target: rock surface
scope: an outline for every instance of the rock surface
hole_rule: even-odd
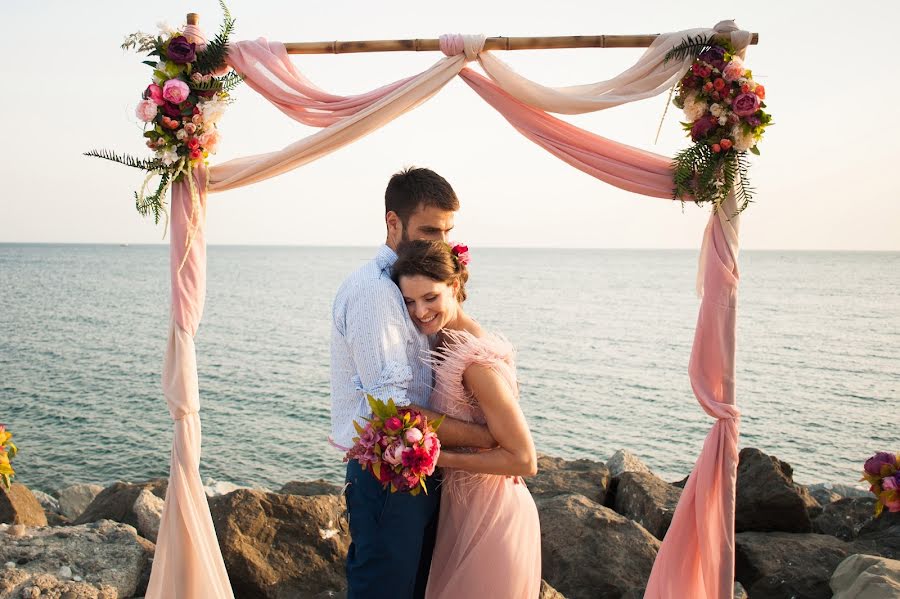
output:
[[[163,508],[165,503],[164,499],[154,495],[149,489],[143,488],[138,496],[132,508],[138,522],[138,532],[145,538],[150,540],[155,543],[157,540]]]
[[[856,540],[854,544],[859,553],[871,553],[894,559],[900,559],[900,513],[896,512],[892,513],[886,510],[877,518],[872,518],[861,527]]]
[[[285,494],[309,496],[322,495],[341,495],[343,490],[342,486],[335,485],[321,479],[314,481],[292,481],[285,484],[277,493]]]
[[[627,450],[618,450],[607,460],[606,465],[612,478],[620,476],[626,472],[638,472],[651,473],[650,469],[636,456]]]
[[[876,500],[872,495],[871,497],[865,497],[843,498],[824,506],[822,513],[813,520],[813,532],[831,535],[846,541],[850,541],[856,538],[861,530],[873,517]]]
[[[542,578],[541,585],[538,599],[566,599],[563,595],[557,591],[544,580]]]
[[[135,484],[118,482],[102,490],[78,518],[73,523],[77,525],[107,519],[127,524],[138,529],[139,524],[137,515],[134,511],[134,505],[142,490],[147,489],[158,497],[164,499],[168,483],[167,479],[158,479]]]
[[[658,539],[663,539],[671,523],[682,490],[647,472],[626,472],[619,477],[615,498],[614,508],[620,514],[640,524]]]
[[[738,467],[735,528],[736,532],[749,531],[762,531],[811,532],[812,526],[808,511],[808,499],[813,499],[808,494],[804,497],[792,481],[792,469],[790,465],[753,448],[744,448],[740,453],[740,459]],[[753,592],[748,589],[749,595],[753,597]]]
[[[60,513],[65,516],[71,521],[78,519],[93,501],[99,493],[103,492],[103,487],[98,485],[90,484],[75,484],[60,490],[56,495],[58,499]]]
[[[854,554],[842,561],[836,569],[830,581],[830,586],[834,594],[832,599],[888,599],[900,597],[900,561],[866,555]]]
[[[569,599],[591,599],[618,598],[630,593],[642,593],[660,545],[659,541],[638,524],[581,495],[570,494],[542,498],[537,502],[541,523],[542,555],[542,575],[547,582]]]
[[[81,526],[53,528],[29,529],[25,536],[13,537],[0,530],[0,563],[15,565],[0,569],[0,598],[13,597],[74,597],[114,599],[132,597],[137,589],[139,578],[151,554],[146,541],[139,538],[134,527],[105,520]]]
[[[558,458],[543,455],[538,457],[538,473],[534,476],[527,478],[526,482],[529,490],[535,498],[542,497],[552,497],[557,495],[574,493],[583,495],[589,499],[598,503],[603,504],[605,500],[610,479],[609,472],[605,464],[585,459],[569,461]]]
[[[43,508],[39,502],[26,486],[18,483],[13,483],[8,490],[0,484],[0,523],[9,524],[21,524],[27,526],[47,526],[48,522]]]
[[[290,597],[304,597],[330,590],[340,591],[346,587],[344,567],[346,554],[350,543],[348,524],[344,515],[344,499],[335,495],[301,496],[243,489],[210,499],[210,508],[220,545],[236,596],[280,599]]]
[[[850,544],[828,535],[775,532],[744,532],[736,534],[736,579],[744,586],[750,598],[791,599],[831,598],[829,583],[831,576],[835,569],[851,552]]]

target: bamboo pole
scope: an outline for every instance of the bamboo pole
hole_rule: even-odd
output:
[[[659,34],[639,35],[556,36],[550,37],[492,37],[485,40],[484,51],[501,50],[549,49],[572,48],[632,48],[649,47]],[[439,39],[402,39],[400,40],[376,40],[284,43],[288,54],[335,54],[368,52],[427,51],[440,51]],[[750,44],[754,45],[758,44],[758,33],[753,33]]]

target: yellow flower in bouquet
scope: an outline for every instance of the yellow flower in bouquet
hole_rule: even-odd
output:
[[[0,482],[6,489],[10,489],[10,478],[16,474],[11,465],[10,460],[15,457],[18,451],[16,446],[11,442],[12,434],[7,431],[4,424],[0,424]]]

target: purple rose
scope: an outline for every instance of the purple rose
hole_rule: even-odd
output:
[[[724,61],[725,49],[719,46],[713,46],[700,54],[699,58],[705,62],[720,70],[721,71],[725,65]]]
[[[894,454],[887,452],[877,452],[874,456],[870,458],[865,462],[864,469],[866,473],[876,476],[881,476],[882,467],[886,465],[894,468],[895,466],[896,458]]]
[[[748,116],[753,114],[759,110],[760,106],[760,99],[755,93],[744,93],[737,96],[732,103],[732,111],[739,116]]]
[[[195,49],[197,44],[188,41],[185,37],[180,35],[171,39],[167,48],[166,53],[169,60],[178,64],[186,64],[194,61],[196,57]]]
[[[716,118],[709,116],[705,116],[695,121],[691,129],[691,137],[693,141],[698,141],[708,135],[710,131],[718,125]]]
[[[180,108],[176,105],[169,102],[165,102],[160,108],[164,114],[170,118],[175,119],[180,119],[182,116]]]

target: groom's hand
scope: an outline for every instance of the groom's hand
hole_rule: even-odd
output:
[[[469,447],[487,449],[491,449],[499,446],[486,425],[462,421],[424,408],[415,407],[430,420],[445,416],[444,420],[437,431],[438,437],[442,445],[448,447]]]

